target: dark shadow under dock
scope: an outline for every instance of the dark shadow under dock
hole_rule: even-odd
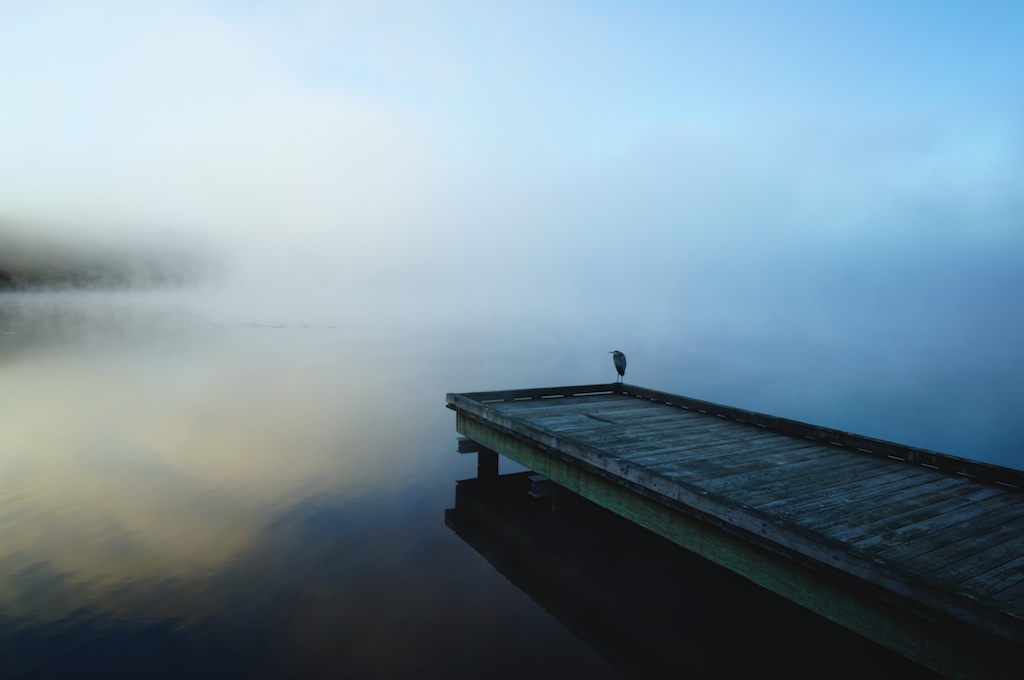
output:
[[[639,678],[679,677],[683,667],[687,676],[710,679],[766,677],[809,678],[844,677],[898,677],[908,680],[925,680],[941,677],[726,570],[569,492],[557,492],[556,497],[531,498],[529,472],[457,482],[455,507],[446,512],[446,524],[519,588],[555,616],[625,676]]]

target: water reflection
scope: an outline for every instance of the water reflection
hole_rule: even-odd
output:
[[[0,512],[4,535],[0,556],[16,574],[42,558],[53,572],[73,574],[89,601],[104,602],[105,586],[141,578],[179,578],[216,567],[249,546],[274,517],[298,498],[365,488],[382,468],[365,441],[365,429],[355,425],[373,416],[359,408],[357,398],[328,378],[320,356],[314,366],[293,360],[283,372],[272,352],[251,343],[194,343],[195,338],[178,338],[174,347],[107,347],[97,351],[70,349],[5,366],[3,377],[8,402],[0,432],[4,456],[0,486],[5,502]],[[50,603],[44,608],[26,603],[35,617],[63,617],[80,602]]]
[[[446,677],[619,677],[616,667],[573,634],[574,629],[626,671],[635,670],[606,635],[595,634],[573,607],[643,596],[624,592],[614,573],[628,569],[625,552],[582,540],[593,528],[543,529],[540,536],[572,536],[570,554],[538,557],[536,536],[519,542],[539,565],[555,560],[577,574],[574,551],[611,570],[582,577],[591,585],[567,606],[548,594],[546,567],[528,578],[509,568],[508,547],[492,547],[515,586],[439,520],[451,503],[451,480],[473,476],[476,461],[453,453],[454,427],[442,398],[447,391],[593,382],[611,370],[604,337],[580,338],[570,322],[538,325],[513,316],[490,325],[423,321],[428,309],[413,317],[351,313],[351,295],[332,307],[319,298],[316,313],[254,297],[226,298],[218,290],[24,293],[0,295],[0,649],[11,677],[422,677],[426,673]],[[734,672],[715,665],[738,655],[782,672],[816,667],[822,656],[790,655],[788,639],[764,646],[751,631],[775,630],[786,609],[726,586],[709,601],[684,590],[678,594],[688,613],[674,629],[645,611],[606,608],[596,612],[618,638],[631,639],[619,616],[653,635],[692,641],[687,654],[709,674]],[[720,392],[731,384],[727,370],[664,352],[656,360],[667,372],[652,385],[749,407],[751,403]],[[836,659],[859,657],[858,641],[821,642]],[[459,531],[477,547],[493,544],[495,534],[461,523]],[[706,586],[720,578],[686,562],[680,569]],[[730,629],[747,630],[739,652],[722,641]],[[638,353],[638,372],[650,371],[655,361]],[[496,518],[497,523],[523,534],[515,518]],[[811,640],[818,630],[791,626]],[[814,394],[789,408],[809,408]],[[837,389],[837,399],[856,400]]]
[[[294,323],[213,313],[207,299],[180,295],[46,293],[3,297],[0,306],[0,570],[0,644],[5,677],[60,678],[109,677],[424,677],[520,677],[529,671],[531,654],[558,651],[553,668],[569,676],[614,677],[606,663],[490,568],[439,523],[450,498],[450,480],[468,474],[472,462],[453,454],[450,414],[442,407],[446,369],[425,364],[420,353],[395,351],[394,344],[358,340],[340,323]]]
[[[469,479],[457,482],[455,507],[446,512],[446,524],[520,588],[554,614],[628,677],[679,677],[683,675],[705,678],[896,676],[910,678],[937,678],[934,674],[788,602],[566,491],[552,498],[531,498],[529,472],[488,479]]]

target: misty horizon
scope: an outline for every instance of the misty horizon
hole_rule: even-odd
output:
[[[413,2],[57,1],[0,5],[0,461],[6,531],[0,552],[0,639],[26,676],[65,677],[113,668],[112,677],[177,677],[201,666],[213,677],[248,677],[257,669],[413,677],[422,658],[470,678],[508,670],[507,659],[552,661],[568,675],[616,677],[614,670],[442,526],[457,480],[473,474],[474,462],[453,453],[455,432],[445,393],[611,383],[617,376],[608,350],[624,351],[631,384],[1024,470],[1024,190],[1024,4],[760,3]]]

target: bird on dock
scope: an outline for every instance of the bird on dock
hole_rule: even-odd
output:
[[[622,382],[622,379],[625,373],[627,363],[625,355],[621,351],[615,350],[609,352],[613,354],[613,362],[619,377],[617,378],[616,382]]]

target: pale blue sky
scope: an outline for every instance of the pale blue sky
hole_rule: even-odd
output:
[[[1007,209],[1019,207],[1024,135],[1024,6],[1011,2],[833,3],[807,2],[643,3],[109,2],[21,2],[0,4],[0,83],[5,101],[0,129],[0,216],[70,223],[116,223],[137,231],[161,225],[236,233],[254,229],[276,234],[280,221],[295,221],[286,231],[334,232],[341,221],[360,234],[369,216],[410,224],[410,214],[462,212],[476,200],[534,202],[546,208],[688,218],[689,223],[733,224],[738,203],[762,202],[773,228],[868,229],[887,207],[958,212],[981,223],[944,227],[998,233],[1017,228],[1001,222]]]
[[[253,255],[257,270],[274,258],[292,257],[296,276],[310,271],[399,272],[422,291],[424,279],[448,286],[437,270],[468,266],[549,268],[567,273],[612,262],[670,281],[681,272],[744,281],[754,267],[807,250],[842,252],[958,250],[965,243],[994,256],[1021,251],[1024,171],[1024,41],[1015,39],[1024,19],[1019,3],[922,3],[262,2],[157,2],[97,1],[0,4],[0,217],[12,225],[50,226],[70,234],[192,234]]]

